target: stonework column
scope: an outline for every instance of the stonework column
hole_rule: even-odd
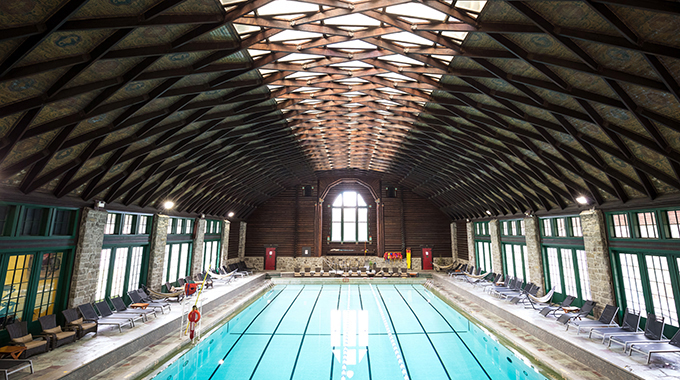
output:
[[[542,287],[545,283],[542,259],[541,245],[539,224],[539,220],[534,216],[524,218],[525,236],[528,256],[529,276],[530,281]],[[545,288],[541,290],[547,291]]]
[[[468,265],[474,265],[476,262],[475,257],[475,253],[474,230],[474,222],[467,222],[466,227],[467,231],[468,251]]]
[[[489,222],[489,230],[491,243],[490,244],[491,248],[492,264],[492,271],[496,273],[502,273],[503,271],[501,249],[500,224],[498,220],[494,219]]]
[[[149,267],[147,281],[147,286],[153,290],[160,291],[162,285],[165,252],[167,241],[167,232],[169,217],[166,215],[154,214],[150,239],[149,254]]]
[[[193,240],[193,249],[191,271],[191,276],[192,276],[203,271],[203,265],[204,237],[206,229],[206,219],[196,219],[197,223],[196,233]]]
[[[457,230],[457,226],[455,222],[451,222],[450,224],[451,242],[451,249],[453,262],[455,262],[458,258],[458,245]]]
[[[588,210],[580,213],[580,217],[582,226],[585,251],[587,255],[588,269],[592,297],[597,303],[594,314],[597,318],[607,304],[616,305],[615,297],[613,287],[613,278],[611,269],[610,260],[604,215],[601,210]]]
[[[238,255],[239,261],[244,261],[245,257],[246,232],[247,223],[243,221],[240,222],[238,249]]]
[[[78,237],[75,252],[73,276],[72,274],[68,306],[72,308],[82,304],[92,302],[97,285],[99,268],[104,236],[104,231],[108,212],[95,210],[91,208],[83,208],[78,229]]]
[[[220,266],[226,266],[228,261],[229,233],[230,235],[230,221],[224,220],[222,225],[221,242],[220,262]]]

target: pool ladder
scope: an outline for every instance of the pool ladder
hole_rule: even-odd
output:
[[[422,285],[426,288],[432,290],[435,286],[434,282],[430,279],[429,279]]]
[[[264,284],[264,286],[266,291],[270,290],[275,286],[271,280],[266,280]]]

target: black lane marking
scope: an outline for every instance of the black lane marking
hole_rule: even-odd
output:
[[[293,367],[293,369],[290,378],[292,380],[294,376],[295,371],[299,358],[301,351],[306,335],[307,330],[311,321],[311,318],[314,313],[316,305],[317,305],[318,301],[323,290],[323,286],[322,284],[320,288],[313,306],[310,313],[307,323],[304,330],[299,348],[296,357]]]
[[[386,303],[378,286],[376,286],[377,289],[381,299],[386,312],[389,318],[392,329],[394,331],[394,335],[396,338],[405,368],[407,372],[408,378],[411,379],[411,377],[407,362],[405,357],[403,354],[404,352],[395,327],[394,328],[394,323],[391,315],[387,307]]]

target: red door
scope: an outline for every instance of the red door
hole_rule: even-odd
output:
[[[422,248],[422,260],[423,270],[431,270],[433,269],[432,262],[432,248]]]
[[[276,268],[276,248],[274,247],[268,247],[266,248],[265,257],[265,270],[275,270]]]

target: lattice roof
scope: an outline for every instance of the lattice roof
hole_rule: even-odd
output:
[[[27,193],[39,192],[141,206],[158,206],[166,199],[174,199],[181,211],[222,215],[234,210],[240,218],[286,187],[310,182],[326,172],[370,174],[414,189],[455,219],[566,208],[582,195],[594,204],[679,193],[680,165],[680,34],[680,4],[668,1],[464,1],[222,0],[75,0],[58,2],[0,1],[0,185]]]

